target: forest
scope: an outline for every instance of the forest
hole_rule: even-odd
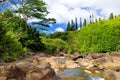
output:
[[[116,52],[120,51],[120,16],[113,16],[113,14],[111,14],[108,20],[100,19],[93,22],[91,20],[89,24],[86,23],[86,19],[84,19],[84,22],[80,24],[80,26],[77,25],[77,18],[75,18],[75,23],[72,19],[68,24],[66,27],[66,31],[64,32],[56,32],[52,34],[46,34],[39,31],[35,28],[31,26],[31,25],[27,23],[28,20],[34,18],[40,19],[41,20],[37,22],[33,22],[30,24],[39,26],[40,31],[41,30],[45,30],[49,29],[50,25],[51,24],[55,24],[56,22],[57,21],[53,18],[46,18],[47,14],[49,13],[47,10],[45,2],[44,2],[41,0],[35,0],[37,1],[31,0],[29,0],[22,3],[21,1],[20,3],[22,6],[17,9],[7,9],[4,11],[0,11],[0,59],[2,59],[5,61],[12,61],[25,58],[24,57],[24,55],[26,55],[30,52],[46,52],[52,54],[52,53],[56,53],[62,51],[66,51],[70,54],[72,54],[72,52],[79,52],[83,54],[87,54],[89,52],[103,53],[108,52]],[[18,2],[14,2],[14,0],[11,0],[11,4],[16,5],[17,3]],[[4,7],[4,3],[0,1],[0,5]],[[78,28],[78,27],[80,27],[79,31]],[[21,16],[22,14],[22,18]]]

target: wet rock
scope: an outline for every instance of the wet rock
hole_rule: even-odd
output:
[[[78,52],[74,52],[71,56],[71,59],[75,60],[74,61],[80,58],[83,58],[83,55]]]

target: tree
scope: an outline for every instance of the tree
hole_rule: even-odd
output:
[[[6,10],[4,13],[0,14],[0,21],[1,19],[0,24],[0,55],[3,60],[8,61],[16,60],[17,59],[22,58],[22,54],[24,53],[24,48],[23,48],[21,43],[18,41],[20,38],[21,37],[20,34],[22,35],[23,34],[19,33],[19,29],[20,31],[21,29],[24,25],[19,25],[20,21],[21,21],[20,18],[13,16],[11,12],[8,11],[10,10]],[[9,18],[11,16],[12,17],[11,19],[6,19],[7,17]]]
[[[92,22],[92,16],[91,15],[89,16],[90,20],[90,25]]]
[[[75,18],[75,30],[78,30],[78,27],[77,18]]]
[[[82,18],[80,18],[80,28],[82,28]]]
[[[96,20],[95,18],[95,22],[98,22],[97,18]]]
[[[85,20],[84,18],[83,26],[86,26],[87,24],[86,18]]]
[[[109,20],[113,19],[114,17],[113,13],[110,13],[109,18]]]
[[[101,21],[101,18],[99,18],[99,21]]]
[[[71,31],[75,31],[75,24],[73,20],[71,20]]]
[[[44,0],[16,0],[18,1],[14,0],[10,0],[10,3],[16,6],[17,9],[13,9],[13,12],[18,14],[23,16],[21,16],[26,22],[26,24],[28,20],[31,19],[35,18],[38,19],[38,22],[32,22],[32,24],[36,24],[40,26],[49,27],[50,25],[49,24],[55,23],[55,19],[51,18],[46,18],[46,17],[49,12],[47,10],[45,2],[42,1]],[[26,31],[28,29],[26,25]],[[18,5],[19,3],[19,7]],[[41,27],[40,28],[41,30]]]
[[[71,31],[71,26],[69,20],[68,22],[66,31]]]

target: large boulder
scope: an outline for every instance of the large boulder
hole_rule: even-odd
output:
[[[21,61],[23,62],[13,63],[15,64],[11,63],[13,64],[8,64],[4,66],[1,66],[0,69],[0,75],[1,73],[0,77],[0,80],[56,80],[56,76],[54,71],[50,66],[49,64],[45,63],[33,63],[25,62]]]
[[[109,62],[113,62],[113,59],[112,58],[109,54],[105,53],[107,54],[102,55],[104,54],[101,55],[100,53],[100,56],[95,59],[94,60],[93,64],[96,66],[103,65],[105,63]]]
[[[83,55],[78,52],[75,52],[71,55],[71,59],[76,60],[80,58],[83,58]]]

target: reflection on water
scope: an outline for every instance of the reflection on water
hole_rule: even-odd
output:
[[[89,74],[83,73],[85,72],[81,69],[79,68],[75,68],[73,69],[66,69],[62,71],[59,73],[58,72],[59,77],[57,77],[57,80],[104,80],[104,79],[97,76],[87,75]]]

